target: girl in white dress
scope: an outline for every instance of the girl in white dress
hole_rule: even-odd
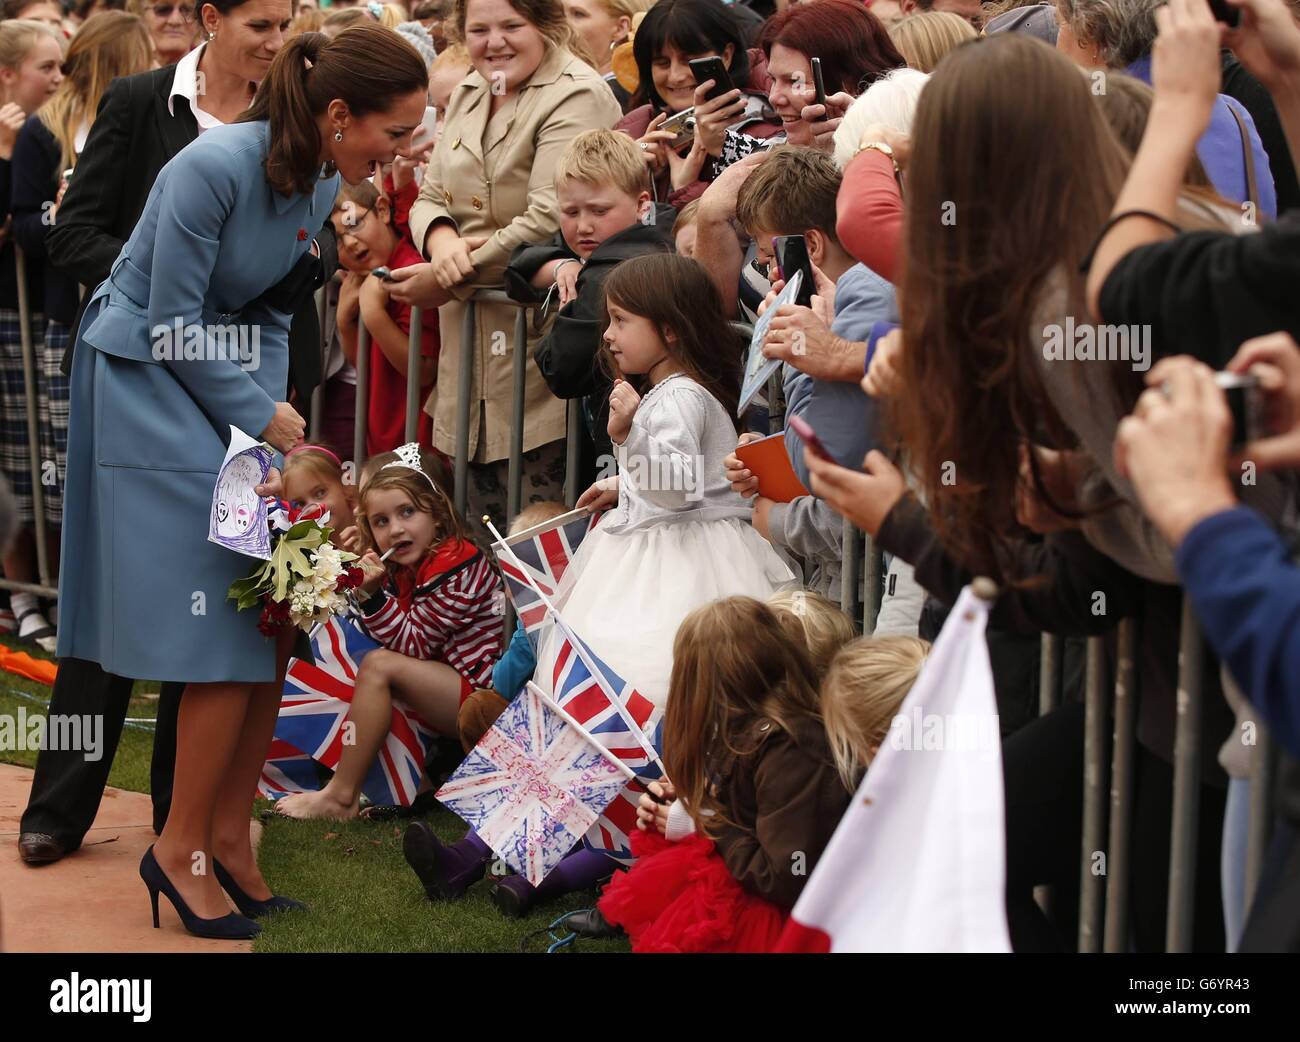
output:
[[[681,621],[696,607],[719,598],[742,594],[762,599],[796,582],[793,573],[749,523],[751,507],[731,489],[722,464],[737,440],[736,412],[742,372],[740,348],[709,274],[697,262],[672,254],[652,254],[621,263],[606,281],[604,360],[617,378],[610,399],[608,430],[615,449],[620,474],[598,481],[579,499],[579,505],[612,506],[581,545],[557,592],[556,603],[567,622],[604,662],[662,709],[667,699],[674,636]],[[554,629],[545,631],[540,642],[536,678],[543,690],[551,690],[558,642]]]
[[[611,507],[583,540],[553,599],[568,624],[599,658],[662,710],[667,700],[674,639],[681,621],[698,606],[719,598],[743,594],[762,599],[795,581],[793,573],[749,523],[751,506],[730,488],[722,463],[737,441],[735,417],[741,382],[740,348],[709,275],[697,262],[672,254],[653,254],[622,262],[607,278],[603,359],[617,380],[610,396],[609,431],[621,473],[597,482],[578,500],[581,506]],[[431,898],[457,897],[483,875],[492,850],[471,830],[460,842],[444,846],[425,823],[417,822],[405,833],[404,853]],[[522,915],[541,901],[590,886],[613,870],[615,863],[598,850],[581,849],[568,855],[537,888],[521,876],[507,876],[494,886],[491,899],[508,915]],[[540,632],[535,683],[552,693],[560,640],[552,625]]]

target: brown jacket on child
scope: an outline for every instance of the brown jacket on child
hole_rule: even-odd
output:
[[[802,717],[792,722],[792,735],[770,719],[756,721],[737,744],[743,752],[720,770],[717,777],[719,803],[728,809],[733,825],[723,828],[714,841],[731,874],[745,889],[786,909],[792,908],[848,806],[851,795],[842,782],[834,766],[823,726],[818,720]]]

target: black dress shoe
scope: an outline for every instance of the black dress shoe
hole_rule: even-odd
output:
[[[19,840],[20,856],[25,863],[35,865],[56,862],[68,853],[67,849],[52,836],[42,833],[21,833]]]
[[[593,908],[575,912],[566,918],[564,925],[581,937],[600,939],[625,938],[626,934],[621,927],[612,924],[600,913],[599,908]]]

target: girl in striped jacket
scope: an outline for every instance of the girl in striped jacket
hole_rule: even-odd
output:
[[[445,493],[422,468],[418,447],[411,443],[398,450],[399,460],[384,465],[362,486],[357,519],[367,549],[360,562],[367,575],[360,588],[362,618],[368,632],[385,646],[367,653],[360,665],[338,769],[322,791],[288,795],[277,802],[276,812],[297,818],[350,818],[358,816],[361,784],[388,732],[393,699],[400,699],[434,729],[455,736],[458,708],[474,689],[490,686],[492,668],[501,651],[502,609],[500,580],[486,556],[467,538],[465,526]]]

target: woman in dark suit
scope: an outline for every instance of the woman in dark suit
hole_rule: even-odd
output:
[[[251,102],[254,90],[282,46],[290,17],[290,0],[208,0],[198,12],[206,41],[177,64],[113,81],[105,94],[46,243],[49,262],[90,290],[102,283],[137,222],[161,168],[209,128],[237,117]],[[32,864],[51,862],[76,849],[94,819],[127,711],[133,678],[107,674],[97,663],[70,658],[63,661],[54,688],[50,712],[71,714],[102,713],[105,718],[105,755],[93,763],[74,751],[45,751],[39,757],[29,803],[22,820],[19,844],[23,860]],[[170,804],[180,684],[164,684],[159,702],[151,780],[155,832],[161,831]],[[299,401],[307,401],[319,378],[321,347],[316,307],[309,296],[296,310],[290,333],[290,375]],[[334,239],[328,220],[315,237],[324,279],[332,276],[337,263]],[[71,345],[63,369],[71,373]]]

